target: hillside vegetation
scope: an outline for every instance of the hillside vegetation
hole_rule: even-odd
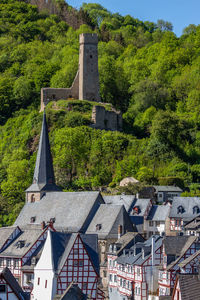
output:
[[[102,101],[111,104],[123,112],[124,127],[123,133],[95,130],[90,127],[92,103],[87,101],[62,101],[48,104],[47,113],[57,183],[66,190],[97,189],[103,186],[115,187],[123,177],[132,176],[147,184],[178,184],[190,191],[187,195],[198,195],[200,176],[200,58],[200,26],[190,25],[186,28],[180,38],[175,37],[170,23],[160,20],[156,24],[151,22],[143,22],[128,15],[124,17],[118,14],[113,14],[98,4],[83,4],[82,9],[88,17],[88,22],[75,31],[57,15],[50,15],[23,1],[9,0],[2,0],[0,4],[0,175],[0,225],[11,224],[24,203],[24,190],[31,184],[39,138],[42,116],[39,112],[40,92],[41,87],[70,87],[78,68],[79,34],[83,32],[96,32],[99,37],[99,58],[100,90]],[[56,5],[63,5],[63,1],[55,1]]]

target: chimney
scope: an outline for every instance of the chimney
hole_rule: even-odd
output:
[[[118,240],[122,235],[122,225],[118,225]]]
[[[154,266],[155,262],[155,238],[156,237],[152,236],[152,245],[151,250],[152,254],[151,252],[152,256],[152,266]]]
[[[42,221],[41,225],[41,229],[44,230],[46,226],[46,225],[45,221]]]

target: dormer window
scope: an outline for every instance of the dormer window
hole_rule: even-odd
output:
[[[135,206],[133,209],[133,214],[139,214],[139,206]]]
[[[33,193],[31,196],[31,203],[34,203],[35,201],[35,195]]]
[[[184,211],[184,209],[182,205],[178,206],[177,210],[177,214],[182,214]]]
[[[36,219],[35,215],[34,217],[31,217],[30,222],[31,223],[35,223]]]
[[[25,241],[23,240],[21,240],[16,243],[17,248],[23,248],[25,245]]]
[[[96,227],[96,231],[97,231],[101,230],[102,226],[102,224],[97,224]]]
[[[198,206],[197,205],[193,207],[193,214],[198,214],[200,211]]]

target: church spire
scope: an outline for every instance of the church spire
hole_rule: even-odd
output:
[[[46,115],[44,111],[43,118],[42,127],[41,131],[39,144],[36,161],[32,185],[26,190],[27,194],[27,201],[30,202],[34,202],[40,200],[44,192],[51,191],[59,191],[60,189],[56,186],[55,181],[52,159],[49,141],[48,133],[48,129],[46,119]]]

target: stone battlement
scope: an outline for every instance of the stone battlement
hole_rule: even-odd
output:
[[[80,33],[79,39],[79,43],[82,44],[98,44],[98,39],[97,35],[93,33],[94,34],[88,33],[82,33],[81,35]]]

